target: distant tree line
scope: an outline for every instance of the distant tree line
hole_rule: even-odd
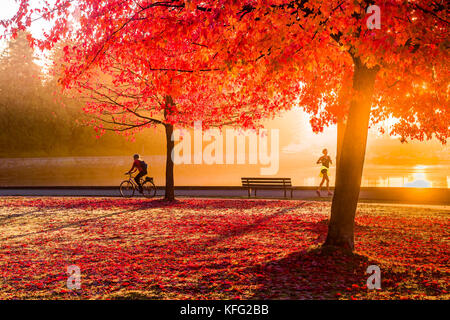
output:
[[[130,140],[123,136],[108,132],[100,139],[96,138],[97,134],[92,127],[85,124],[90,118],[82,110],[84,102],[73,98],[69,98],[61,93],[57,78],[52,76],[48,71],[44,72],[40,66],[35,63],[34,51],[29,45],[26,32],[18,33],[17,38],[10,41],[0,56],[0,157],[30,157],[63,156],[126,155],[133,153],[156,154],[163,154],[165,149],[162,139],[156,137],[164,133],[156,130],[149,130],[135,136],[135,141]],[[55,60],[58,55],[57,50],[51,55]]]

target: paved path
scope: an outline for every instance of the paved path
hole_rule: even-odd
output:
[[[380,202],[403,203],[431,204],[450,205],[450,189],[446,188],[431,188],[427,189],[407,188],[361,188],[360,196],[360,200],[364,200]],[[120,195],[118,187],[89,187],[0,187],[0,196],[107,196],[115,197]],[[247,198],[247,190],[240,187],[176,187],[175,192],[175,196],[189,197],[242,198]],[[332,197],[326,196],[326,192],[322,192],[322,198],[317,197],[315,189],[311,187],[294,187],[293,199],[316,200],[331,200]],[[258,190],[257,194],[259,198],[283,198],[283,190]],[[158,188],[157,196],[162,196],[164,192],[163,188]],[[290,195],[288,191],[288,200]]]

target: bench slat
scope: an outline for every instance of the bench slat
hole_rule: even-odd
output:
[[[261,183],[259,182],[266,183],[283,183],[290,182],[290,180],[242,180],[242,182]]]
[[[248,178],[244,177],[240,179],[243,180],[253,180],[257,181],[262,180],[274,181],[281,180],[287,181],[288,180],[292,180],[289,178]]]
[[[273,181],[262,180],[256,181],[246,180],[244,181],[243,179],[242,183],[255,183],[272,184],[284,184],[291,183],[291,181],[289,180],[279,181],[281,180],[271,180]]]
[[[278,186],[279,185],[281,186],[290,184],[290,182],[274,182],[276,183],[272,182],[261,182],[257,181],[259,182],[242,182],[242,184],[253,184],[270,185],[274,185]]]
[[[258,188],[262,189],[264,188],[269,189],[267,188],[276,189],[283,189],[284,187],[289,188],[293,187],[291,186],[275,185],[269,186],[271,185],[250,185],[248,186],[244,186],[242,187]]]
[[[282,185],[280,186],[285,185],[291,185],[291,183],[289,182],[284,182],[286,183],[280,182],[282,183],[278,182],[274,183],[262,182],[256,182],[250,183],[244,182],[241,184],[245,185],[243,184],[250,185]]]

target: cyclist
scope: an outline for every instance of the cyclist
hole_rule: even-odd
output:
[[[140,158],[139,154],[136,154],[133,156],[134,160],[133,164],[131,168],[126,174],[132,173],[136,172],[137,169],[139,172],[135,177],[134,179],[137,184],[139,188],[139,192],[143,193],[143,188],[140,182],[140,178],[145,176],[146,174],[147,176],[147,165],[144,161],[140,160]]]

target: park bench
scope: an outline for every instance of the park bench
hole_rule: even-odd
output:
[[[292,199],[293,193],[293,189],[292,184],[290,178],[260,178],[242,177],[241,179],[242,183],[242,187],[248,188],[248,197],[252,196],[251,195],[251,191],[254,190],[254,194],[256,198],[256,189],[284,189],[284,197],[287,198],[287,190],[291,190],[290,191]]]

